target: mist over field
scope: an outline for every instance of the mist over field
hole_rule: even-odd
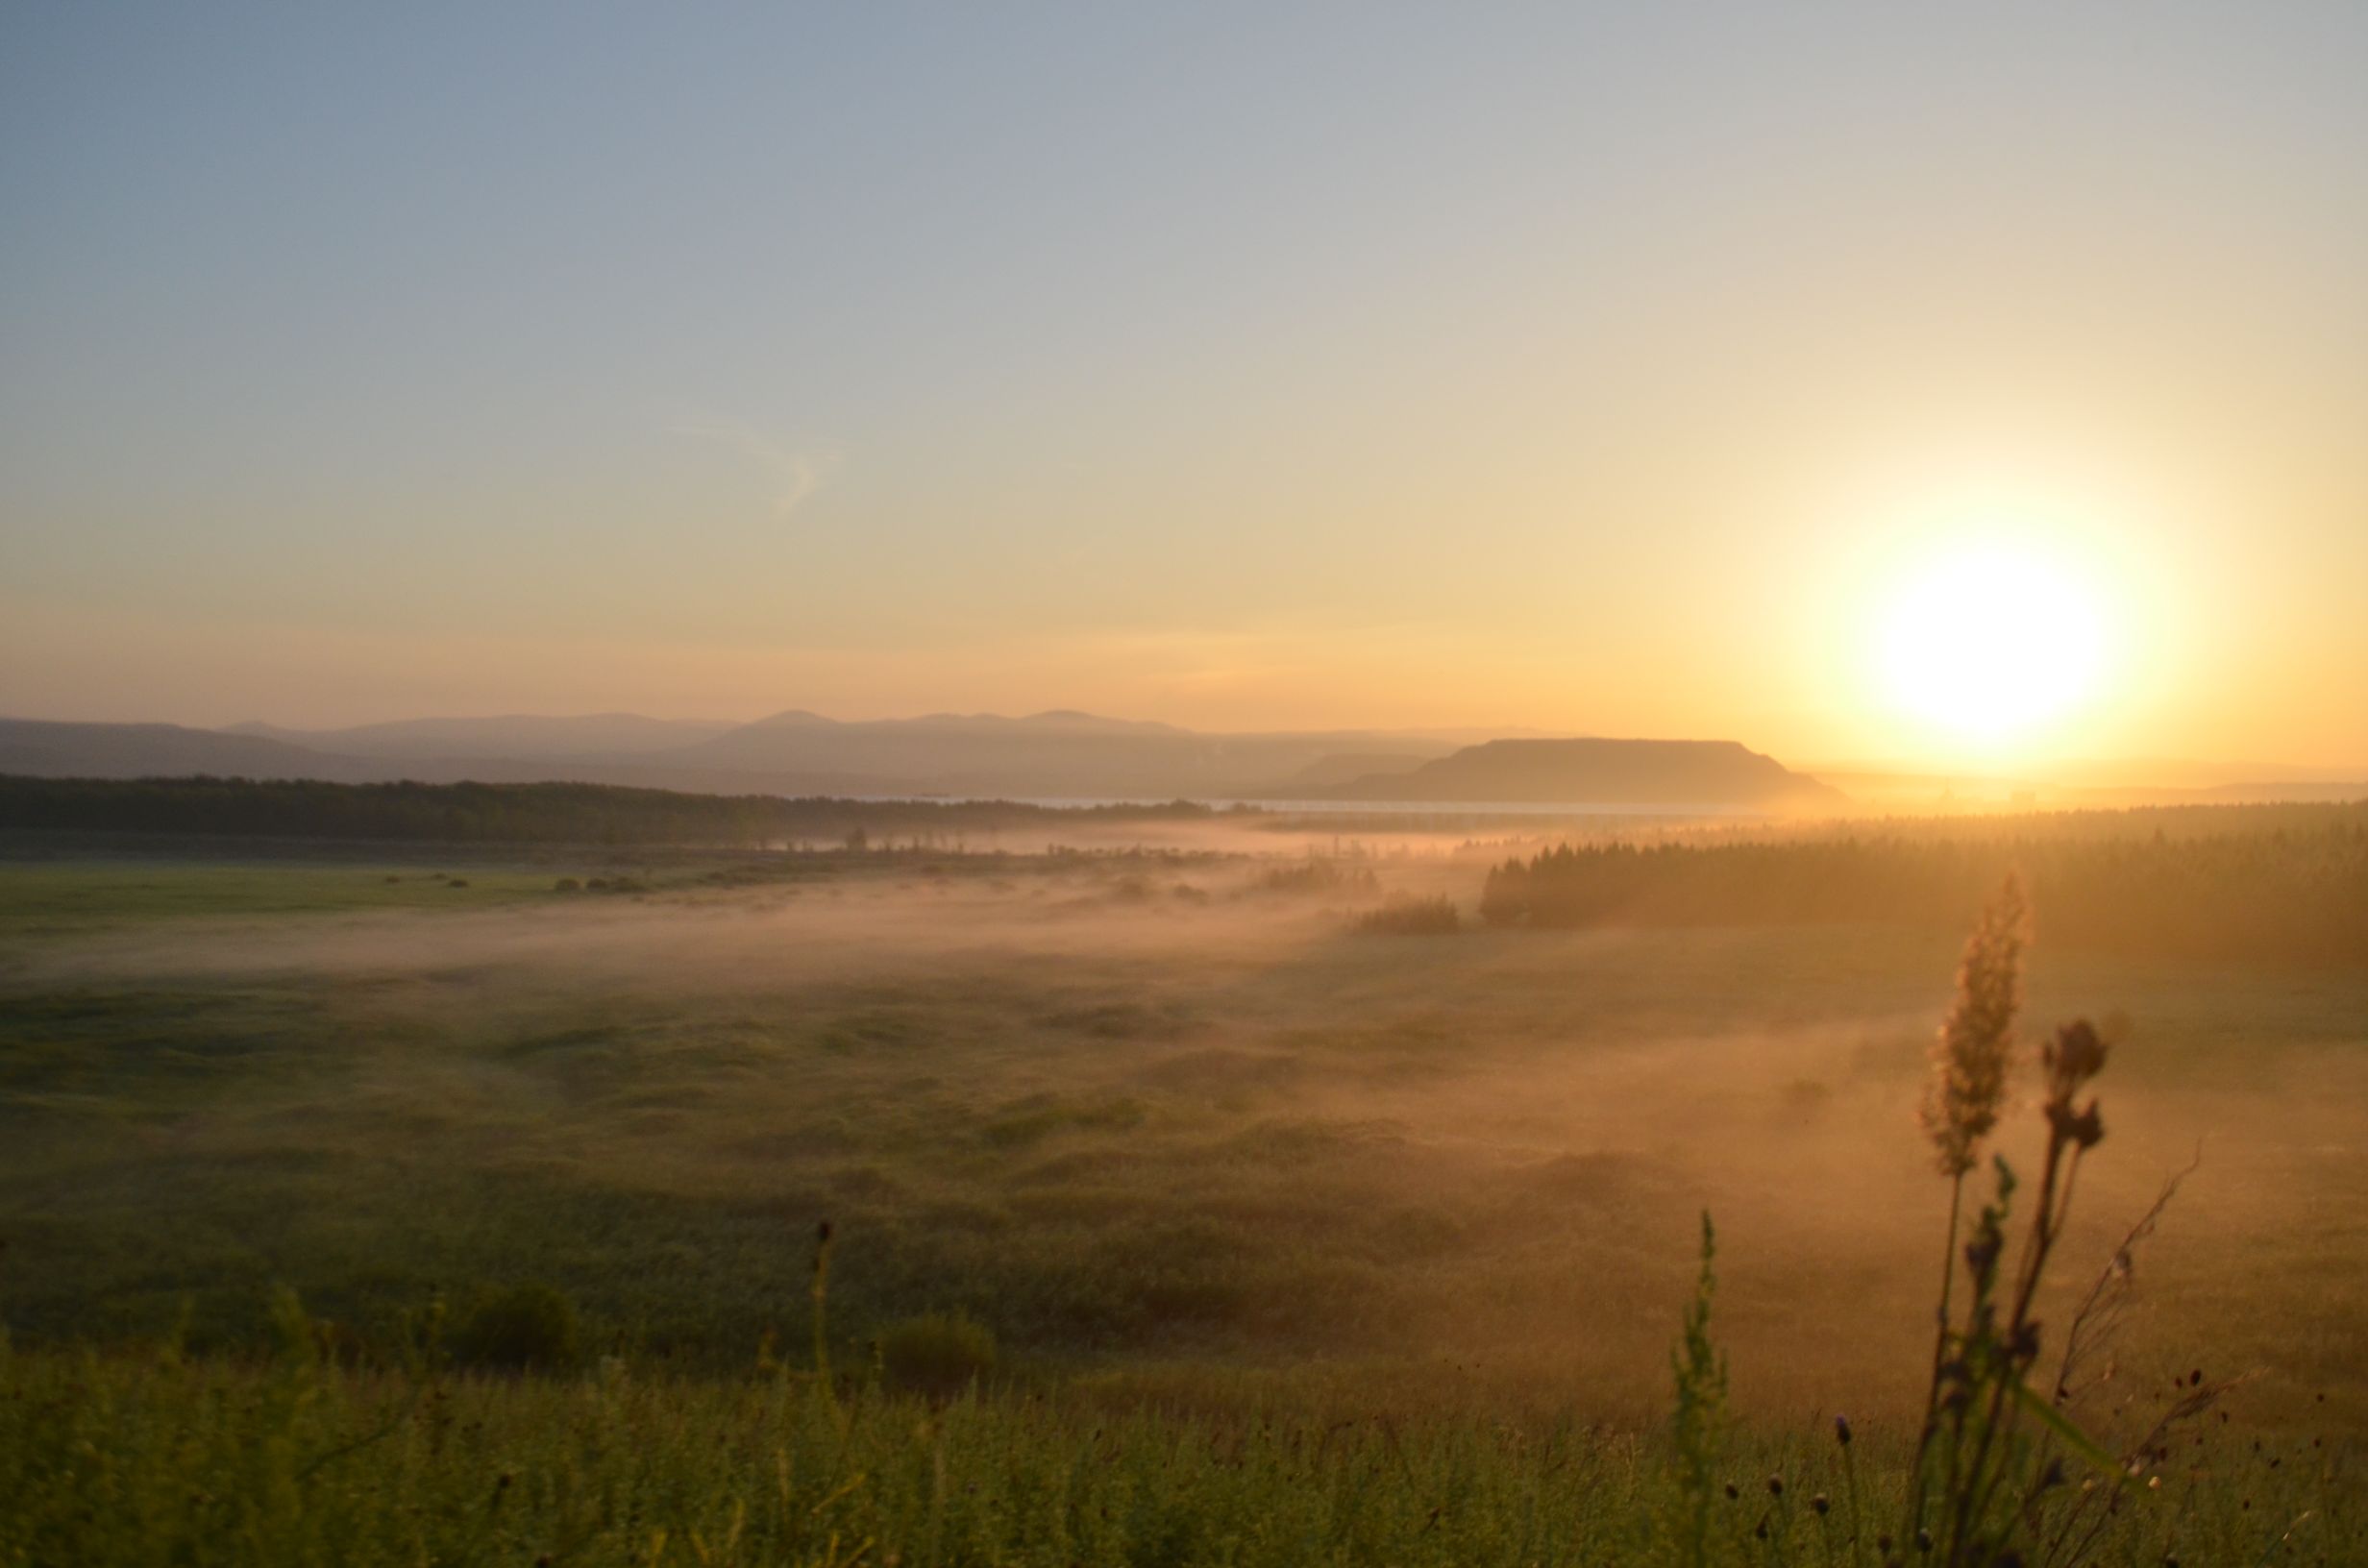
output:
[[[179,7],[0,7],[0,1568],[2334,1568],[2368,1556],[2368,7],[2342,4],[1307,6]]]
[[[409,1417],[386,1402],[426,1365],[482,1392],[486,1431],[615,1417],[528,1415],[502,1381],[629,1376],[725,1400],[752,1374],[845,1394],[891,1424],[903,1400],[1055,1425],[964,1440],[982,1463],[1119,1421],[1157,1445],[1228,1432],[1561,1433],[1653,1444],[1668,1420],[1672,1335],[1696,1287],[1696,1227],[1714,1220],[1722,1418],[1778,1470],[1825,1465],[1805,1434],[1843,1413],[1891,1467],[1926,1396],[1936,1244],[1949,1194],[1919,1119],[1972,918],[2010,871],[2033,902],[1997,1154],[2026,1172],[2051,1164],[2034,1037],[2086,1017],[2110,1040],[2102,1142],[2033,1309],[2047,1334],[2112,1303],[2064,1405],[2100,1442],[2153,1456],[2165,1431],[2232,1446],[2263,1480],[2187,1497],[2182,1529],[2239,1530],[2254,1490],[2321,1507],[2368,1425],[2362,1395],[2368,984],[2368,807],[2293,805],[1857,822],[1272,813],[800,802],[798,843],[575,845],[529,830],[537,818],[783,828],[779,813],[542,791],[411,793],[399,819],[352,786],[27,785],[0,870],[1,1323],[36,1384],[78,1346],[136,1367],[162,1343],[193,1368],[276,1364],[291,1311],[335,1378],[300,1443],[327,1452]],[[286,824],[391,833],[375,841],[129,831],[163,812],[239,828],[267,801]],[[510,842],[404,837],[498,797]],[[169,1425],[185,1395],[168,1377],[117,1395]],[[1662,1503],[1599,1491],[1581,1537]],[[828,1223],[827,1291],[815,1295],[815,1226]]]
[[[559,867],[29,861],[6,869],[17,920],[5,972],[12,1029],[6,1316],[27,1341],[187,1331],[207,1344],[251,1338],[275,1282],[366,1336],[433,1294],[544,1280],[579,1305],[590,1342],[709,1370],[744,1363],[763,1335],[800,1332],[798,1233],[824,1216],[838,1228],[837,1319],[859,1335],[914,1313],[957,1311],[994,1331],[1013,1364],[1225,1404],[1238,1379],[1316,1386],[1344,1367],[1394,1367],[1367,1398],[1380,1406],[1494,1401],[1649,1423],[1696,1213],[1725,1227],[1723,1314],[1741,1405],[1769,1417],[1905,1406],[1941,1189],[1912,1118],[1961,939],[1943,924],[1626,924],[1408,939],[1357,931],[1356,912],[1421,896],[1471,905],[1492,846],[1417,834],[1341,846],[1288,831],[1193,822],[1079,835],[1054,851],[838,850],[629,872],[629,895],[552,892]],[[2088,1180],[2070,1245],[2091,1272],[2171,1173],[2201,1161],[2144,1266],[2144,1331],[2129,1351],[2153,1372],[2185,1357],[2263,1372],[2247,1408],[2262,1422],[2368,1418],[2351,1383],[2368,1266],[2335,1241],[2362,1217],[2358,966],[2266,970],[2049,945],[2043,906],[2030,973],[2032,1017],[2118,1017],[2111,1152]]]

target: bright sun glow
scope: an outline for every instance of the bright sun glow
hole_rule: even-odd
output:
[[[2017,544],[1987,542],[1960,547],[1925,560],[1889,597],[1879,648],[1883,675],[1898,707],[1966,744],[1986,747],[2002,747],[2074,714],[2096,694],[2103,674],[2107,643],[2102,603],[2061,565],[2039,551]]]

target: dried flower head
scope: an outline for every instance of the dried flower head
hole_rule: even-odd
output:
[[[2019,879],[2011,874],[1985,911],[1966,945],[1959,972],[1957,997],[1933,1051],[1934,1071],[1920,1113],[1921,1123],[1935,1144],[1941,1173],[1954,1179],[1974,1168],[1981,1143],[1995,1126],[2005,1095],[2016,1017],[2021,999],[2020,955],[2027,940],[2027,906]]]
[[[2109,1050],[2099,1031],[2085,1018],[2061,1026],[2055,1037],[2042,1050],[2043,1063],[2049,1074],[2051,1090],[2070,1093],[2102,1070]]]

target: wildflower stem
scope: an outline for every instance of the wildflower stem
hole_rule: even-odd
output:
[[[1849,1552],[1853,1568],[1859,1568],[1862,1561],[1864,1526],[1855,1457],[1852,1447],[1846,1443],[1842,1445],[1843,1467],[1850,1516]]]
[[[1911,1477],[1909,1508],[1903,1537],[1911,1538],[1923,1520],[1929,1451],[1937,1429],[1942,1374],[1950,1333],[1953,1291],[1959,1234],[1961,1224],[1963,1172],[1952,1176],[1950,1212],[1944,1238],[1942,1272],[1936,1317],[1936,1335],[1924,1413]]]

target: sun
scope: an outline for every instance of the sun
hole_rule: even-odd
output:
[[[1954,544],[1924,558],[1887,594],[1877,657],[1889,698],[1902,713],[1961,745],[1989,752],[2004,749],[2076,717],[2099,695],[2107,655],[2106,604],[2067,563],[2028,543],[2004,539]]]

